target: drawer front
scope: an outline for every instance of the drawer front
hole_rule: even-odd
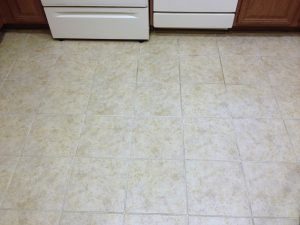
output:
[[[189,14],[183,13],[154,13],[154,27],[161,28],[183,28],[190,29],[188,28],[203,29],[227,29],[232,27],[235,15],[235,14],[231,13],[223,14],[219,14],[213,13],[215,14],[201,13],[203,14],[197,13],[187,13]]]
[[[235,12],[237,7],[238,0],[154,0],[154,11],[159,12],[205,12],[209,13],[220,12]]]
[[[60,38],[65,39],[69,38],[88,39],[124,39],[145,40],[149,39],[149,29],[148,8],[97,8],[75,7],[46,7],[45,10],[52,34],[54,38]]]
[[[44,6],[70,6],[68,7],[77,6],[85,6],[83,7],[89,6],[108,7],[147,7],[148,5],[148,0],[42,0],[43,7]]]

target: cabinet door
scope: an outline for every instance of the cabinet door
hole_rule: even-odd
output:
[[[17,23],[25,24],[23,23],[32,24],[46,24],[47,22],[40,0],[7,0],[10,9],[14,19],[14,23],[19,24]]]
[[[300,0],[240,0],[236,20],[235,25],[243,27],[296,27],[298,22],[298,15],[300,8]]]

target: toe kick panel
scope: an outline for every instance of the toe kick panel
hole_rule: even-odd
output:
[[[148,8],[99,8],[95,7],[91,8],[87,7],[45,7],[45,10],[52,34],[54,38],[67,39],[67,38],[90,39],[122,39],[145,40],[149,39],[149,29]]]
[[[194,29],[192,28],[199,29],[227,29],[232,28],[235,15],[234,13],[154,13],[154,27],[161,28],[179,28]]]

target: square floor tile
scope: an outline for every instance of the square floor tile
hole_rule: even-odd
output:
[[[283,41],[281,35],[275,35],[259,35],[255,37],[255,41],[260,55],[263,56],[276,56],[285,55],[282,41]]]
[[[104,82],[106,83],[101,83],[94,85],[90,99],[89,103],[88,110],[91,113],[102,115],[113,115],[132,116],[134,113],[134,107],[136,86],[135,83],[114,82],[110,83]]]
[[[300,58],[296,58],[283,56],[284,57],[263,57],[263,62],[264,62],[266,66],[266,70],[272,85],[274,86],[289,85],[300,85]]]
[[[252,34],[242,35],[234,35],[230,34],[232,35],[221,35],[217,36],[218,44],[220,51],[221,56],[226,55],[254,55],[252,56],[258,55],[258,48],[255,41],[255,36],[251,35]]]
[[[184,176],[184,165],[182,161],[157,161],[137,160],[131,162],[129,170],[128,190],[127,197],[126,210],[127,212],[142,213],[163,213],[186,214],[186,192]]]
[[[148,118],[146,119],[137,119],[134,125],[133,130],[133,145],[131,155],[131,157],[136,158],[161,159],[183,159],[183,138],[181,120],[177,118]]]
[[[71,180],[66,197],[65,210],[70,211],[90,211],[113,212],[123,212],[124,208],[126,185],[127,164],[125,161],[117,160],[110,160],[86,158],[78,158],[73,166],[73,170]]]
[[[218,83],[224,83],[222,69],[219,57],[211,56],[181,56],[180,59],[180,66],[181,74],[180,72],[181,80],[182,82],[199,83],[205,83],[209,84]]]
[[[25,139],[29,131],[33,118],[33,116],[29,115],[0,115],[0,155],[6,155],[17,156],[21,154],[23,148],[25,143]]]
[[[297,161],[292,147],[284,124],[281,119],[239,119],[234,121],[235,131],[236,131],[238,143],[239,148],[242,159],[246,160],[255,161]]]
[[[1,205],[2,199],[4,198],[5,194],[12,176],[13,176],[19,158],[14,157],[10,157],[2,156],[0,158],[0,207]]]
[[[298,217],[300,208],[300,164],[294,164],[272,163],[265,164],[261,163],[244,163],[244,168],[248,184],[251,202],[252,206],[253,216],[265,217]]]
[[[138,74],[138,81],[141,82],[179,82],[179,57],[176,55],[167,55],[147,54],[143,55],[143,53],[140,57],[139,61]]]
[[[1,211],[0,209],[0,225],[59,225],[60,212],[48,212],[28,211],[19,211],[5,210]]]
[[[81,128],[83,120],[83,116],[79,115],[38,115],[34,121],[23,152],[23,155],[38,156],[70,156],[74,155],[78,144],[78,139],[80,135]]]
[[[61,225],[122,225],[123,223],[123,215],[119,214],[106,214],[86,213],[63,213],[61,220]]]
[[[2,208],[17,209],[26,209],[49,210],[60,210],[63,205],[64,195],[66,187],[66,181],[69,175],[70,167],[70,160],[65,158],[38,158],[26,157],[21,159],[16,169],[16,171],[9,186],[7,193],[2,204]]]
[[[10,80],[6,80],[0,90],[0,113],[31,113],[36,112],[39,105],[44,94],[45,85],[38,84],[27,81]]]
[[[270,88],[266,87],[259,86],[235,85],[227,85],[229,109],[233,117],[238,118],[279,118],[280,116],[276,101]]]
[[[239,152],[237,148],[236,139],[231,119],[186,119],[184,125],[184,139],[186,155],[187,160],[188,159],[219,160],[239,160]]]
[[[200,55],[207,56],[209,55],[214,56],[218,56],[219,54],[217,43],[217,40],[215,35],[211,35],[207,34],[209,35],[205,35],[185,36],[179,37],[179,51],[181,55]]]
[[[231,218],[225,217],[227,218],[211,217],[200,217],[190,216],[189,219],[189,225],[252,225],[251,219],[245,218]]]
[[[185,216],[177,216],[157,215],[127,215],[125,221],[125,225],[187,225],[187,220]]]
[[[86,109],[89,99],[91,86],[87,85],[76,84],[76,85],[67,86],[63,86],[49,87],[46,89],[44,98],[40,105],[39,110],[40,113],[44,113],[67,114],[77,114],[84,113]]]
[[[174,55],[178,55],[178,50],[177,41],[176,43],[172,42],[172,44],[166,42],[162,42],[153,44],[152,45],[150,40],[150,45],[147,41],[147,43],[143,43],[140,48],[140,54],[143,55],[166,55],[164,56],[170,55],[168,56]]]
[[[173,83],[167,83],[163,84],[159,83],[139,83],[137,91],[136,114],[139,116],[181,116],[180,103],[180,88],[179,84]]]
[[[221,162],[187,161],[187,182],[189,205],[189,214],[210,215],[237,216],[250,216],[250,211],[249,204],[246,193],[246,188],[241,167],[239,163]]]
[[[283,118],[290,119],[300,119],[300,87],[298,86],[277,86],[273,88],[273,89],[275,93],[277,101],[279,105],[280,110],[283,117]]]
[[[95,76],[95,78],[94,78],[96,82],[128,82],[136,82],[137,77],[138,59],[138,54],[126,54],[122,55],[105,55],[107,56],[101,58],[96,69]]]
[[[285,219],[279,218],[281,219],[273,218],[258,218],[256,219],[255,217],[254,221],[254,225],[298,225],[299,223],[299,219]]]
[[[230,117],[229,112],[227,107],[226,98],[226,90],[224,84],[184,84],[182,91],[182,100],[184,115],[186,117]]]
[[[300,120],[285,120],[285,124],[287,128],[288,133],[290,138],[296,155],[299,161],[300,159]]]
[[[270,85],[269,77],[266,72],[266,66],[260,57],[256,56],[248,55],[232,55],[222,55],[222,63],[224,74],[226,84],[234,84],[257,85]]]
[[[85,121],[85,125],[82,132],[79,146],[77,152],[77,156],[100,157],[105,157],[124,158],[128,157],[130,152],[131,146],[131,131],[132,121],[130,118],[116,117],[106,117],[95,115],[88,115]]]
[[[0,82],[1,82],[6,78],[13,67],[17,59],[16,53],[9,49],[1,48],[0,46],[0,62],[1,60],[0,69]],[[1,45],[2,47],[2,42]]]

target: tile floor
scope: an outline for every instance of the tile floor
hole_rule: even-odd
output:
[[[4,34],[0,47],[0,225],[299,225],[300,207],[300,34],[292,33],[266,34],[177,34],[153,33],[150,42],[79,41],[54,41],[46,31],[11,31]]]

